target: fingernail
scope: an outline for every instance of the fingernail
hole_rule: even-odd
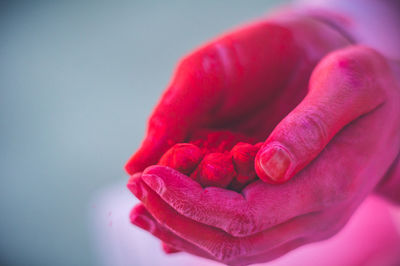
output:
[[[264,172],[268,177],[270,179],[274,182],[278,183],[282,183],[288,179],[288,175],[287,173],[292,163],[290,156],[286,150],[278,146],[274,146],[268,148],[262,152],[258,161],[260,166]]]
[[[153,221],[147,217],[142,215],[133,215],[131,218],[131,223],[143,229],[152,233],[155,229],[155,225]]]

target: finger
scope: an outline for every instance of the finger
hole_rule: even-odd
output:
[[[155,227],[160,225],[155,224],[157,223],[145,209],[143,205],[144,204],[137,204],[132,210],[130,214],[131,223],[147,231],[152,232],[156,232]],[[164,242],[162,242],[162,247],[163,251],[167,254],[173,254],[171,253],[181,252]],[[158,232],[160,231],[159,229]]]
[[[138,151],[130,158],[125,167],[129,174],[141,171],[146,167],[157,162],[163,153],[176,143],[183,142],[193,128],[208,125],[221,125],[239,119],[260,108],[273,93],[284,85],[287,79],[297,66],[296,62],[300,56],[301,50],[295,43],[292,32],[287,28],[268,22],[256,22],[225,35],[209,43],[195,51],[180,62],[170,84],[157,105],[149,121],[146,136]]]
[[[192,254],[210,259],[212,259],[209,254],[205,253],[200,249],[187,242],[159,224],[147,211],[141,203],[135,207],[135,209],[140,208],[144,210],[139,213],[132,215],[134,224],[142,228],[149,228],[149,226],[144,226],[140,219],[137,219],[136,216],[146,216],[146,222],[150,221],[160,228],[165,234],[156,233],[151,233],[159,239],[165,239],[170,243],[181,243],[186,242],[183,246],[182,250]],[[311,242],[311,239],[300,238],[288,242],[281,245],[277,247],[257,255],[245,256],[228,261],[224,262],[228,265],[239,265],[259,263],[266,262],[274,259],[279,257],[292,250],[306,243]],[[168,244],[162,241],[162,247],[164,251],[168,254],[179,252],[181,252],[171,245],[173,244]],[[197,249],[196,253],[186,250],[189,246],[191,250],[192,249]],[[154,228],[152,225],[150,228]],[[139,222],[135,221],[138,220]]]
[[[220,230],[197,222],[189,219],[179,214],[167,204],[139,178],[135,180],[140,191],[136,196],[141,200],[146,208],[157,221],[180,237],[206,251],[218,260],[225,262],[244,256],[256,255],[275,248],[287,242],[309,234],[313,235],[320,229],[318,225],[308,226],[317,220],[315,219],[320,215],[317,213],[313,213],[299,217],[293,220],[275,227],[247,237],[240,238],[234,237]]]
[[[179,213],[196,221],[217,227],[234,235],[240,235],[245,234],[253,229],[246,226],[253,227],[252,212],[252,208],[241,194],[234,191],[213,187],[202,188],[200,184],[188,177],[173,169],[161,166],[151,166],[144,171],[142,178],[145,183],[156,192],[172,207]],[[231,227],[231,220],[234,220],[241,224],[236,228]]]
[[[190,143],[197,145],[202,150],[206,153],[213,152],[225,152],[230,150],[239,142],[254,143],[255,139],[239,132],[232,131],[228,130],[220,130],[200,129],[193,132],[190,137]]]
[[[168,254],[172,254],[181,252],[180,250],[176,249],[172,246],[171,246],[164,242],[162,242],[162,249],[164,252],[164,253]]]
[[[160,223],[178,236],[208,252],[216,259],[224,263],[235,265],[238,259],[245,257],[256,260],[263,258],[266,260],[272,259],[289,251],[293,248],[305,243],[323,240],[330,237],[338,232],[347,222],[349,218],[358,204],[350,204],[350,208],[345,208],[338,206],[324,213],[316,212],[300,216],[272,228],[247,237],[234,237],[220,230],[194,221],[180,215],[167,204],[138,177],[135,181],[140,192],[136,195],[143,203],[154,218]]]
[[[148,212],[142,204],[138,204],[132,211],[131,217],[132,223],[147,231],[148,231],[161,240],[163,239],[172,244],[167,244],[166,242],[162,242],[162,248],[166,254],[171,254],[182,251],[176,249],[176,246],[172,246],[173,244],[180,243],[183,251],[205,258],[212,259],[210,255],[174,234],[166,228],[160,225]],[[226,264],[231,265],[242,265],[252,263],[259,263],[269,261],[279,257],[305,243],[307,242],[303,239],[296,239],[272,249],[257,255],[245,256],[230,261],[226,261]],[[154,223],[154,226],[148,226],[147,223]],[[153,228],[159,228],[156,230]]]
[[[158,223],[148,212],[142,204],[138,204],[132,211],[131,217],[132,223],[151,233],[160,240],[164,240],[172,244],[167,244],[166,242],[162,242],[162,247],[165,253],[170,254],[181,251],[175,248],[178,242],[183,251],[202,257],[215,260],[211,256],[195,246],[179,237]],[[304,238],[300,238],[281,245],[277,247],[257,255],[245,256],[226,262],[227,265],[240,265],[266,262],[275,259],[296,248],[310,241],[306,241]],[[148,223],[151,223],[155,225],[149,226]]]
[[[143,174],[139,172],[134,174],[129,178],[129,179],[127,183],[127,187],[135,196],[136,194],[137,188],[135,180],[141,177],[142,175]]]
[[[200,162],[203,156],[203,152],[195,145],[188,143],[180,143],[175,145],[166,152],[161,158],[158,164],[170,167],[186,175],[190,175]]]
[[[210,187],[208,186],[219,187],[227,187],[236,176],[237,174],[234,167],[230,153],[211,153],[206,155],[191,176],[195,180],[203,186]]]
[[[248,183],[256,178],[254,167],[254,163],[255,157],[259,149],[255,146],[247,143],[238,143],[233,147],[231,151],[232,157],[236,170],[238,174],[236,178],[239,183],[244,184]]]
[[[300,187],[295,181],[278,187],[267,184],[261,181],[257,181],[245,188],[241,194],[234,191],[213,187],[202,188],[201,185],[173,169],[161,166],[153,166],[146,169],[141,177],[142,180],[166,202],[179,213],[198,222],[219,228],[233,236],[245,236],[256,233],[292,218],[298,215],[319,210],[321,208],[319,202],[314,202],[313,193],[304,193],[309,190],[309,184],[305,184]]]
[[[310,80],[308,95],[304,99],[293,111],[280,122],[270,135],[256,156],[255,167],[258,176],[266,182],[274,184],[286,182],[315,158],[338,132],[345,126],[359,117],[372,111],[384,103],[386,96],[383,85],[380,79],[380,73],[385,66],[382,57],[369,48],[359,47],[350,47],[332,53],[323,59],[314,71]]]
[[[212,257],[204,251],[190,243],[181,238],[176,236],[167,229],[158,223],[151,215],[142,204],[137,204],[132,210],[130,215],[130,219],[133,224],[149,232],[163,242],[163,248],[165,242],[165,246],[169,247],[167,253],[169,254],[171,250],[175,252],[179,249],[194,255],[210,259],[212,259]]]

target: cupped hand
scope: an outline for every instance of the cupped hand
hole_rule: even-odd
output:
[[[215,55],[225,59],[223,68],[222,59],[208,60],[204,53],[198,57],[199,68],[191,68],[190,58],[184,60],[175,77],[174,81],[161,100],[150,121],[148,134],[142,146],[127,165],[128,173],[140,172],[131,177],[128,187],[143,202],[130,213],[132,222],[160,238],[168,247],[234,265],[238,265],[269,261],[301,245],[330,237],[340,230],[363,199],[384,181],[385,175],[399,153],[400,141],[400,89],[387,60],[374,50],[359,46],[353,46],[332,52],[325,56],[310,74],[317,59],[345,44],[344,40],[327,43],[316,42],[320,33],[312,30],[313,21],[307,21],[307,31],[297,25],[256,24],[259,32],[274,29],[278,32],[267,34],[263,45],[246,50],[240,45],[248,40],[250,34],[236,40],[231,36],[224,37],[236,53],[235,60],[222,48]],[[266,140],[257,155],[255,169],[260,178],[270,183],[283,183],[275,186],[259,180],[248,185],[239,193],[226,189],[211,187],[205,188],[178,171],[164,166],[146,167],[157,162],[162,154],[173,144],[187,141],[197,129],[219,127],[240,132],[259,140]],[[303,48],[307,39],[312,39],[315,51]],[[214,43],[199,51],[217,50]],[[286,32],[285,38],[271,38],[271,36],[284,36],[276,33]],[[260,51],[251,58],[251,54],[257,47]],[[204,73],[212,65],[215,69]],[[255,61],[256,67],[251,69]]]
[[[263,142],[277,123],[296,106],[307,93],[307,84],[311,72],[322,56],[335,49],[345,46],[349,43],[342,35],[323,23],[306,17],[281,21],[265,20],[255,22],[233,31],[201,47],[181,60],[170,83],[150,117],[146,135],[140,147],[126,164],[126,171],[130,174],[142,171],[148,166],[156,164],[164,153],[176,143],[187,142],[200,130],[207,129],[229,130],[246,135]]]

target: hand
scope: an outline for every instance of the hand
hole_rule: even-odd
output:
[[[186,142],[200,129],[223,129],[242,133],[263,142],[278,122],[298,104],[307,92],[307,83],[312,70],[323,55],[349,43],[343,36],[323,23],[306,17],[300,17],[286,21],[259,21],[227,34],[205,45],[183,59],[179,64],[170,84],[150,117],[146,136],[142,144],[126,165],[126,171],[130,174],[142,171],[147,167],[157,163],[162,155],[173,145],[180,142]]]
[[[399,151],[399,88],[385,59],[372,50],[362,47],[354,47],[335,52],[324,58],[313,72],[307,96],[288,116],[284,116],[307,94],[304,76],[290,72],[293,81],[279,89],[274,98],[276,104],[265,104],[243,119],[233,120],[226,129],[239,129],[256,137],[271,132],[277,122],[285,117],[273,131],[259,154],[257,170],[262,178],[262,155],[272,145],[290,153],[289,173],[285,174],[283,180],[295,175],[293,181],[277,186],[272,186],[260,181],[248,185],[240,194],[233,191],[210,187],[205,189],[184,175],[169,168],[159,166],[148,168],[141,174],[134,175],[128,185],[134,193],[144,203],[133,210],[131,218],[134,223],[150,231],[171,247],[191,253],[231,264],[244,264],[267,261],[283,254],[300,245],[329,237],[340,229],[363,199],[370,193],[382,178]],[[171,133],[168,137],[160,133],[161,145],[157,141],[157,133],[149,134],[157,144],[151,148],[150,142],[145,142],[138,154],[151,155],[142,157],[156,161],[167,148],[176,142],[185,141],[196,128],[210,127],[206,120],[212,121],[216,116],[202,120],[205,116],[200,116],[198,124],[194,123],[195,119],[181,124],[181,140]],[[148,165],[137,154],[126,168],[132,172]],[[295,53],[303,70],[312,68],[313,64],[301,61],[307,58],[296,42]],[[161,118],[159,125],[172,125],[174,118]],[[266,170],[264,179],[271,181],[271,170]],[[241,100],[253,99],[247,91]],[[257,93],[270,86],[254,88]],[[172,106],[178,106],[179,101],[169,101]],[[165,95],[159,106],[168,101]],[[193,109],[189,116],[197,118]],[[230,100],[230,94],[226,94],[226,101]],[[284,101],[285,111],[280,110]],[[162,140],[173,139],[168,143]]]
[[[346,117],[353,108],[364,108],[365,112],[355,118],[332,137],[324,149],[319,152],[318,156],[289,182],[278,186],[257,181],[247,186],[241,193],[214,187],[203,188],[188,177],[170,168],[161,166],[153,166],[132,177],[127,187],[144,203],[133,210],[131,216],[132,222],[144,228],[174,248],[229,264],[238,265],[269,261],[303,244],[328,238],[340,230],[360,203],[374,188],[382,178],[399,151],[400,109],[400,91],[384,58],[369,48],[359,47],[351,47],[333,53],[324,58],[314,71],[310,83],[310,92],[299,106],[288,115],[273,132],[292,129],[292,140],[301,139],[305,143],[324,143],[334,128],[330,122],[336,117]],[[319,147],[312,145],[306,150],[309,157],[314,157],[313,147]],[[312,111],[319,111],[317,116],[309,116]],[[319,117],[324,119],[306,120],[315,117]],[[306,135],[302,128],[309,128]],[[308,111],[300,116],[303,109]],[[318,96],[319,101],[312,101]]]

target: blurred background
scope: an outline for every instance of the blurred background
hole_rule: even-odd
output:
[[[234,26],[262,15],[274,6],[289,1],[269,1],[263,0],[243,1],[222,0],[218,1],[159,1],[0,1],[0,126],[1,132],[0,165],[2,174],[0,184],[0,265],[98,265],[101,258],[97,257],[91,211],[109,221],[108,226],[113,226],[113,213],[103,206],[98,210],[97,195],[106,188],[115,184],[122,190],[127,179],[123,169],[124,163],[138,146],[144,133],[147,117],[167,83],[177,60],[203,42]]]

